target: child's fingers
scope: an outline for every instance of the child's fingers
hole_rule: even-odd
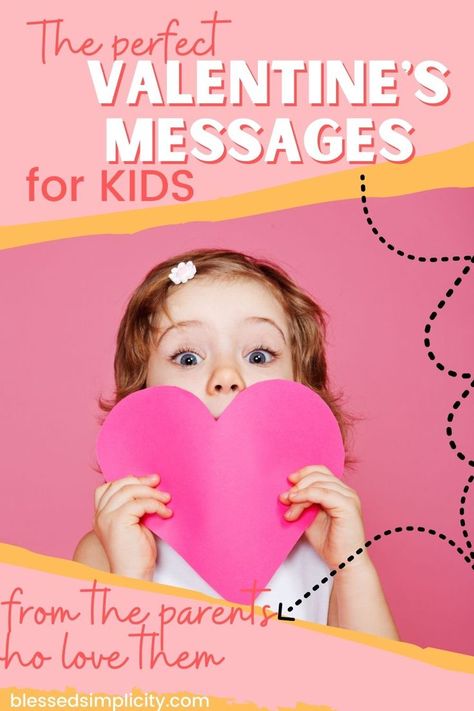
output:
[[[328,471],[321,471],[312,467],[305,467],[304,469],[289,476],[288,478],[293,485],[293,488],[299,489],[305,487],[310,483],[314,482],[318,482],[336,485],[340,490],[345,492],[349,496],[358,497],[357,492],[350,487],[343,481]],[[300,473],[304,471],[304,475]]]
[[[96,510],[104,505],[107,499],[116,491],[126,484],[131,483],[138,483],[140,478],[130,475],[110,482],[106,482],[95,489],[95,506]]]
[[[295,504],[291,504],[284,514],[284,518],[291,521],[295,520],[300,517],[304,510],[308,508],[314,504],[311,502],[305,502],[307,503]]]
[[[104,497],[96,512],[105,511],[110,512],[115,510],[124,504],[134,499],[145,498],[155,498],[165,503],[169,502],[171,498],[170,494],[146,485],[135,484],[129,484],[122,487],[109,495],[108,498]]]
[[[172,510],[167,507],[162,501],[158,501],[154,499],[134,499],[123,506],[123,515],[126,515],[130,517],[130,521],[135,523],[143,516],[147,513],[155,513],[162,518],[170,518],[173,514]]]
[[[120,522],[124,525],[133,525],[139,522],[142,516],[148,513],[155,513],[162,518],[171,518],[173,513],[163,502],[156,499],[148,498],[130,500],[116,511],[112,512],[103,511],[99,514],[103,517],[110,517],[113,513],[116,517],[113,522]]]
[[[298,491],[290,492],[288,500],[292,503],[315,503],[319,504],[329,512],[342,512],[354,509],[353,501],[350,497],[346,496],[335,488],[328,485],[313,484]]]
[[[326,478],[337,479],[330,469],[323,465],[308,465],[290,474],[288,478],[294,485],[309,474],[315,473],[319,473],[326,477]]]
[[[95,491],[95,509],[102,508],[110,497],[119,489],[128,484],[132,484],[143,483],[147,481],[151,484],[157,484],[160,480],[159,474],[152,474],[140,477],[131,476],[127,476],[111,482],[105,483],[97,488]]]
[[[312,472],[317,471],[328,474],[331,476],[334,476],[330,469],[324,465],[315,464],[313,465],[308,465],[292,473],[288,478],[291,478],[291,480],[296,482],[301,478]]]
[[[328,480],[322,480],[316,475],[307,475],[299,484],[284,492],[280,495],[280,499],[285,505],[291,503],[290,495],[298,491],[304,491],[310,486],[321,486],[339,493],[350,501],[352,505],[361,508],[360,500],[353,490],[348,489],[336,481]]]
[[[309,486],[320,486],[337,492],[349,499],[354,500],[350,494],[333,482],[318,481],[317,479],[313,480],[308,476],[309,481],[303,486],[293,487],[286,491],[281,493],[279,497],[280,501],[286,505],[291,503],[291,495],[297,492],[304,492]]]
[[[343,494],[335,488],[328,485],[313,484],[305,488],[289,494],[288,500],[291,505],[285,513],[285,517],[289,520],[294,520],[300,516],[303,510],[313,504],[319,504],[332,518],[336,518],[355,513],[360,514],[353,499]]]
[[[289,494],[296,491],[300,491],[307,488],[308,486],[317,485],[340,492],[343,495],[360,504],[359,498],[355,491],[351,489],[343,483],[336,479],[325,479],[319,474],[309,474],[289,490]]]

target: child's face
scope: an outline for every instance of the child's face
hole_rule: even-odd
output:
[[[193,393],[206,405],[214,417],[218,417],[241,390],[259,381],[271,379],[294,379],[287,320],[284,310],[269,288],[250,279],[241,279],[230,281],[197,278],[178,286],[166,302],[171,319],[163,314],[155,325],[159,328],[158,341],[149,358],[146,386],[169,385],[178,386]]]

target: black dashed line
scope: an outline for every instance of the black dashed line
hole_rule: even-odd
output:
[[[372,545],[374,541],[379,541],[393,533],[410,532],[416,531],[422,533],[427,533],[432,536],[437,536],[441,541],[446,541],[449,546],[455,548],[456,551],[463,559],[474,571],[474,565],[471,558],[474,558],[474,554],[466,555],[466,551],[453,540],[447,538],[446,534],[437,532],[431,528],[427,530],[425,526],[417,526],[407,525],[406,527],[398,526],[392,529],[388,529],[381,534],[374,535],[372,539],[365,542],[364,547],[358,548],[354,553],[358,555],[362,554],[364,550]],[[328,582],[330,578],[335,576],[339,570],[345,567],[355,559],[355,555],[351,554],[341,563],[329,572],[329,576],[323,578],[308,591],[307,591],[291,605],[287,607],[287,612],[292,612],[294,608],[302,604],[304,598],[306,599],[310,597],[313,591],[315,592]],[[474,475],[469,479],[474,481]]]
[[[435,362],[435,365],[438,370],[443,371],[447,368],[445,365],[436,359],[436,355],[431,348],[431,340],[428,338],[424,338],[423,344],[427,350],[427,355],[430,361]],[[439,301],[436,308],[437,310],[432,311],[428,318],[432,322],[435,320],[439,312],[443,309],[447,302],[446,299],[450,299],[455,292],[454,289],[450,288],[445,293],[446,298]],[[463,379],[470,379],[473,375],[469,372],[464,372],[460,373],[453,369],[448,369],[447,372],[448,376],[454,378],[459,377]],[[456,288],[460,286],[463,280],[463,277],[457,277],[453,283]],[[471,267],[467,266],[462,269],[462,276],[465,277],[470,272]],[[424,328],[425,335],[431,332],[431,325],[427,323]]]
[[[464,505],[466,501],[466,496],[469,492],[470,486],[474,480],[474,474],[470,474],[466,484],[463,489],[463,496],[461,497],[459,513],[460,517],[459,521],[463,538],[465,539],[465,545],[470,551],[470,559],[474,559],[474,551],[472,551],[472,545],[466,525]],[[455,410],[458,410],[461,405],[461,400],[466,400],[471,393],[471,389],[465,389],[461,394],[461,399],[453,403],[452,410],[448,413],[447,418],[449,425],[446,429],[446,435],[453,438],[453,427],[451,426],[454,421],[455,415]],[[458,450],[456,455],[461,461],[465,461],[467,457],[465,453],[459,450],[454,439],[449,439],[449,445],[454,450]],[[468,466],[474,469],[474,459],[468,459]],[[470,384],[470,388],[474,387],[474,379]]]
[[[336,575],[338,571],[343,569],[375,542],[379,541],[393,533],[410,532],[427,533],[444,541],[459,554],[468,565],[474,570],[474,550],[466,527],[465,510],[466,496],[469,492],[470,486],[474,481],[474,474],[470,474],[460,500],[459,521],[467,552],[452,539],[448,539],[445,533],[437,533],[435,529],[418,526],[408,525],[404,527],[398,526],[375,535],[371,540],[366,541],[363,548],[358,548],[355,553],[350,555],[317,584],[313,585],[312,590],[304,593],[303,598],[308,598],[330,579]],[[373,235],[377,236],[378,242],[401,257],[405,257],[410,261],[417,261],[421,263],[432,263],[453,261],[458,262],[462,260],[474,263],[474,255],[461,255],[436,257],[417,256],[411,253],[407,254],[380,235],[377,227],[373,226],[373,220],[369,215],[366,195],[362,194],[361,201],[364,206],[363,212]],[[458,410],[461,405],[461,400],[465,400],[470,394],[470,389],[465,389],[461,394],[460,399],[454,402],[447,418],[449,425],[445,430],[450,448],[455,451],[458,459],[465,462],[466,458],[465,452],[460,451],[453,437],[453,431],[454,411]],[[445,298],[440,299],[436,307],[429,316],[429,321],[433,322],[455,292],[453,288],[449,288],[445,293]],[[431,348],[431,338],[425,337],[423,342],[429,359],[434,362],[437,369],[445,372],[446,366],[436,359],[436,355]],[[462,270],[461,275],[454,280],[453,285],[456,289],[471,270],[471,266],[465,266]],[[452,369],[447,369],[448,376],[454,378],[459,376],[463,379],[471,379],[472,375],[468,372],[459,373]],[[286,609],[291,612],[302,603],[304,599],[300,598]],[[360,189],[362,193],[366,193],[365,175],[361,174],[360,178],[361,182]],[[423,328],[427,337],[431,332],[431,324],[427,323]],[[474,460],[468,460],[468,467],[474,467]],[[474,388],[474,379],[468,387]]]
[[[459,287],[471,270],[471,266],[465,265],[462,270],[460,276],[456,277],[453,283],[454,288],[450,287],[445,293],[445,297],[439,301],[436,308],[429,316],[429,321],[433,322],[439,313],[445,306],[447,302],[455,293],[455,288]],[[430,338],[425,337],[423,342],[426,349],[429,360],[435,363],[435,367],[443,373],[447,367],[437,359],[432,347]],[[466,454],[459,449],[453,436],[453,428],[449,426],[446,430],[449,446],[459,460],[465,462]],[[439,261],[446,262],[451,260],[455,262],[464,261],[474,262],[474,255],[456,255],[451,257],[445,256],[441,257]],[[450,367],[446,374],[452,378],[471,379],[472,373],[467,371],[460,373]],[[472,550],[472,546],[463,516],[460,522],[463,537],[468,548]],[[456,401],[451,408],[455,411],[460,408],[461,401],[469,396],[470,390],[466,388],[461,395],[461,400]],[[464,494],[469,493],[469,486],[474,478],[471,474],[468,479],[468,483],[464,488]],[[424,329],[426,335],[431,334],[431,323],[426,323]],[[361,185],[365,186],[362,192],[366,192],[365,175],[360,175]],[[454,412],[450,412],[447,418],[450,424],[454,419]],[[426,262],[428,258],[419,256],[418,262]],[[438,262],[438,257],[430,257],[429,262]],[[474,460],[469,459],[467,464],[474,468]],[[416,260],[415,255],[409,254],[407,259]],[[364,214],[369,215],[369,209],[364,206]],[[474,552],[470,551],[470,558],[474,559]],[[461,499],[462,506],[465,502],[465,495]],[[400,250],[396,253],[403,257],[403,252]],[[470,384],[470,388],[474,388],[474,379]],[[381,241],[385,242],[384,238],[378,238]],[[372,217],[369,224],[373,224]],[[363,201],[366,202],[366,196]]]
[[[388,250],[393,251],[400,257],[405,257],[411,261],[416,260],[421,263],[436,263],[440,261],[444,262],[453,261],[457,262],[462,260],[467,261],[474,261],[473,255],[457,256],[444,256],[440,257],[434,256],[429,257],[423,256],[417,256],[410,253],[408,255],[402,250],[397,248],[383,237],[379,236],[378,239],[381,243],[385,245]],[[362,173],[360,176],[360,181],[361,201],[364,205],[363,210],[368,225],[371,226],[374,224],[373,218],[369,216],[369,208],[366,206],[367,200],[365,193],[367,189],[366,182],[366,176]],[[375,225],[371,230],[374,235],[379,235],[379,231]]]

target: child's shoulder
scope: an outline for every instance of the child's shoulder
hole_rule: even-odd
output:
[[[73,560],[77,562],[82,563],[91,567],[110,572],[109,562],[105,551],[99,539],[93,530],[83,536],[76,547],[73,556]]]

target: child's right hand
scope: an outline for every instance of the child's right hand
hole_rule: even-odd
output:
[[[157,557],[157,546],[152,532],[139,521],[145,513],[155,513],[164,518],[172,517],[172,512],[166,505],[170,500],[170,494],[153,488],[161,481],[158,474],[140,477],[128,476],[100,486],[95,490],[95,509],[94,530],[107,554],[111,572],[129,577],[147,580],[152,579]]]

